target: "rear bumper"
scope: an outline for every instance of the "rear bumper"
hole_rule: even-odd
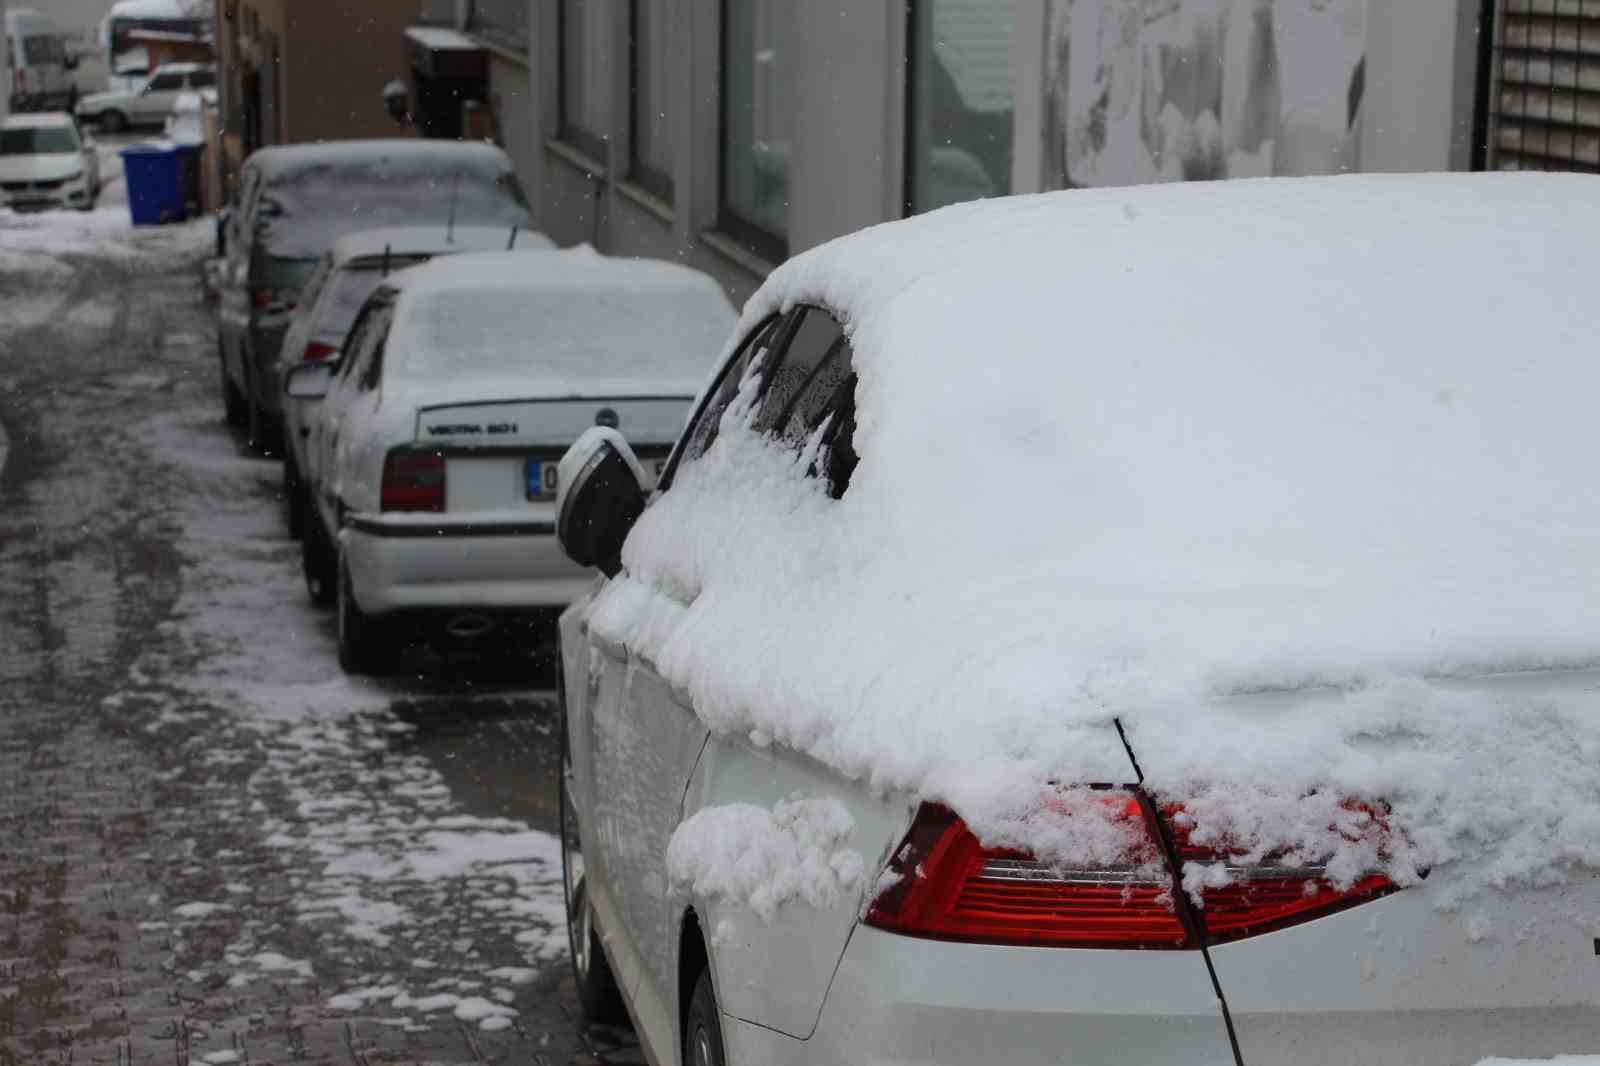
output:
[[[1222,1018],[1200,955],[1193,952],[1127,952],[987,946],[921,940],[857,926],[827,995],[815,1033],[801,1041],[729,1017],[723,1021],[732,1062],[891,1064],[1029,1066],[1069,1062],[1079,1066],[1232,1066],[1233,1061]]]
[[[423,609],[474,609],[561,607],[581,597],[592,583],[593,573],[570,562],[560,550],[551,521],[533,520],[521,524],[482,523],[441,515],[434,521],[398,522],[375,516],[351,515],[341,535],[357,603],[364,612],[376,614]]]
[[[1442,870],[1421,886],[1312,922],[1212,949],[1247,1066],[1292,1062],[1299,1066],[1368,1066],[1373,1063],[1403,1062],[1410,1066],[1470,1066],[1487,1057],[1538,1059],[1564,1054],[1600,1052],[1600,959],[1594,947],[1600,932],[1600,881],[1582,876],[1567,884],[1510,893],[1485,892],[1449,912],[1435,906]]]

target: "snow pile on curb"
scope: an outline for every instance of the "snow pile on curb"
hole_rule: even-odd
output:
[[[748,803],[705,808],[683,822],[673,834],[667,850],[668,874],[675,884],[691,887],[697,895],[724,899],[748,906],[765,921],[770,921],[784,904],[799,901],[818,908],[833,905],[842,891],[856,887],[863,878],[864,866],[861,854],[843,847],[855,827],[845,805],[834,799],[797,799],[779,802],[770,810]]]
[[[1595,178],[1563,175],[1426,175],[1226,182],[1071,192],[964,205],[864,231],[795,257],[775,272],[743,313],[740,336],[773,312],[807,301],[836,308],[849,328],[858,380],[855,472],[843,499],[831,500],[793,452],[756,437],[735,404],[710,451],[644,514],[591,618],[593,632],[650,658],[716,730],[784,744],[877,787],[949,804],[985,839],[1029,837],[1058,784],[1131,782],[1135,772],[1112,726],[1120,719],[1153,790],[1195,805],[1200,836],[1257,856],[1288,849],[1347,873],[1373,861],[1371,846],[1318,819],[1348,798],[1388,808],[1398,846],[1379,860],[1402,883],[1422,865],[1484,885],[1557,881],[1577,867],[1600,867],[1600,675],[1529,685],[1467,681],[1480,675],[1584,666],[1600,659],[1600,503],[1592,468],[1600,368],[1589,356],[1600,312],[1583,278],[1600,230]],[[1509,308],[1529,332],[1501,328]]]

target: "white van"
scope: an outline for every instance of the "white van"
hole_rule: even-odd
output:
[[[72,111],[76,103],[76,89],[72,71],[77,65],[77,59],[69,53],[65,38],[46,18],[33,9],[19,8],[5,11],[5,45],[8,50],[12,81],[9,91],[11,112]]]

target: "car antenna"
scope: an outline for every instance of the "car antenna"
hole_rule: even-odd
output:
[[[506,251],[513,250],[519,234],[520,225],[514,225],[511,229]]]
[[[386,278],[390,271],[391,244],[386,244],[382,264],[382,270],[381,277]]]
[[[453,233],[457,203],[462,174],[458,169],[455,175],[455,180],[453,185],[449,211],[447,231],[447,243],[453,244]]]

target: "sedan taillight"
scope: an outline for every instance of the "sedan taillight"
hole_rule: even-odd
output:
[[[446,499],[446,471],[444,458],[439,453],[395,450],[386,457],[381,488],[380,509],[384,512],[444,512]]]
[[[1125,831],[1131,845],[1118,860],[1048,865],[1021,851],[984,848],[959,817],[944,807],[925,803],[887,871],[894,882],[870,906],[865,923],[890,931],[925,938],[997,944],[1117,949],[1191,949],[1268,932],[1337,911],[1393,891],[1396,886],[1381,874],[1371,874],[1343,891],[1335,888],[1317,867],[1229,866],[1230,884],[1201,890],[1199,907],[1184,897],[1164,853],[1151,802],[1142,793],[1110,789],[1072,792],[1070,802],[1095,807],[1088,815],[1114,831]],[[1180,861],[1227,861],[1225,855],[1175,842]]]
[[[340,347],[312,340],[305,348],[302,354],[302,360],[306,362],[323,361],[339,354]]]

